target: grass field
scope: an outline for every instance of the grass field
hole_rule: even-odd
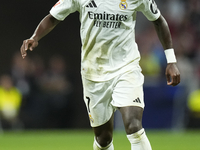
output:
[[[7,131],[0,135],[0,150],[92,150],[93,138],[93,134],[91,130],[35,130],[30,131],[25,131],[15,132]],[[153,150],[200,150],[200,130],[189,131],[180,133],[176,132],[169,131],[151,130],[147,130],[146,132],[148,136],[152,146]],[[114,144],[115,150],[130,150],[130,144],[127,139],[125,133],[122,131],[114,131]]]

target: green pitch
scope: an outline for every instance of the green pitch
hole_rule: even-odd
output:
[[[39,130],[32,130],[34,131],[29,131],[11,132],[7,131],[0,135],[0,150],[92,150],[93,139],[93,135],[92,130],[43,130],[45,131]],[[177,132],[153,130],[147,130],[146,132],[151,143],[153,150],[200,150],[200,130],[190,131],[178,133]],[[114,144],[115,150],[130,150],[130,144],[127,139],[125,133],[122,131],[114,131]]]

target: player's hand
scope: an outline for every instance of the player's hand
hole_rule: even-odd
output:
[[[170,63],[168,64],[167,65],[166,72],[165,73],[167,80],[167,85],[170,85],[175,86],[179,84],[180,82],[180,73],[176,65],[176,63]]]
[[[38,46],[38,41],[36,41],[33,39],[26,39],[28,40],[24,40],[20,50],[21,52],[22,58],[25,58],[27,55],[27,50],[28,50],[32,51],[34,48]]]

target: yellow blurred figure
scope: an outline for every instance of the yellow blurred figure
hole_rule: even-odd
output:
[[[188,102],[188,106],[191,112],[195,114],[194,115],[197,117],[200,117],[200,88],[199,90],[193,91],[189,96]]]
[[[13,86],[13,83],[11,77],[8,75],[2,75],[0,78],[0,118],[7,121],[12,127],[16,125],[15,124],[19,122],[18,117],[19,108],[20,108],[22,100],[22,96],[18,89]]]
[[[156,57],[156,56],[153,55],[153,54],[147,53],[149,54],[144,54],[142,55],[143,57],[140,62],[140,63],[142,70],[143,74],[147,76],[155,77],[159,75],[161,70],[160,64],[159,63]]]

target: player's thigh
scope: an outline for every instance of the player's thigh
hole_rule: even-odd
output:
[[[113,95],[112,105],[118,108],[119,108],[120,112],[121,112],[125,127],[127,133],[130,134],[134,132],[137,132],[142,126],[142,118],[144,106],[144,98],[143,89],[144,77],[140,70],[132,70],[134,71],[127,72],[124,74],[117,80],[116,85],[114,89]]]
[[[140,130],[141,128],[142,130],[142,122],[143,112],[143,108],[136,106],[128,106],[126,107],[122,107],[118,108],[121,113],[124,124],[125,129],[127,133],[127,134],[131,134],[136,132]]]

